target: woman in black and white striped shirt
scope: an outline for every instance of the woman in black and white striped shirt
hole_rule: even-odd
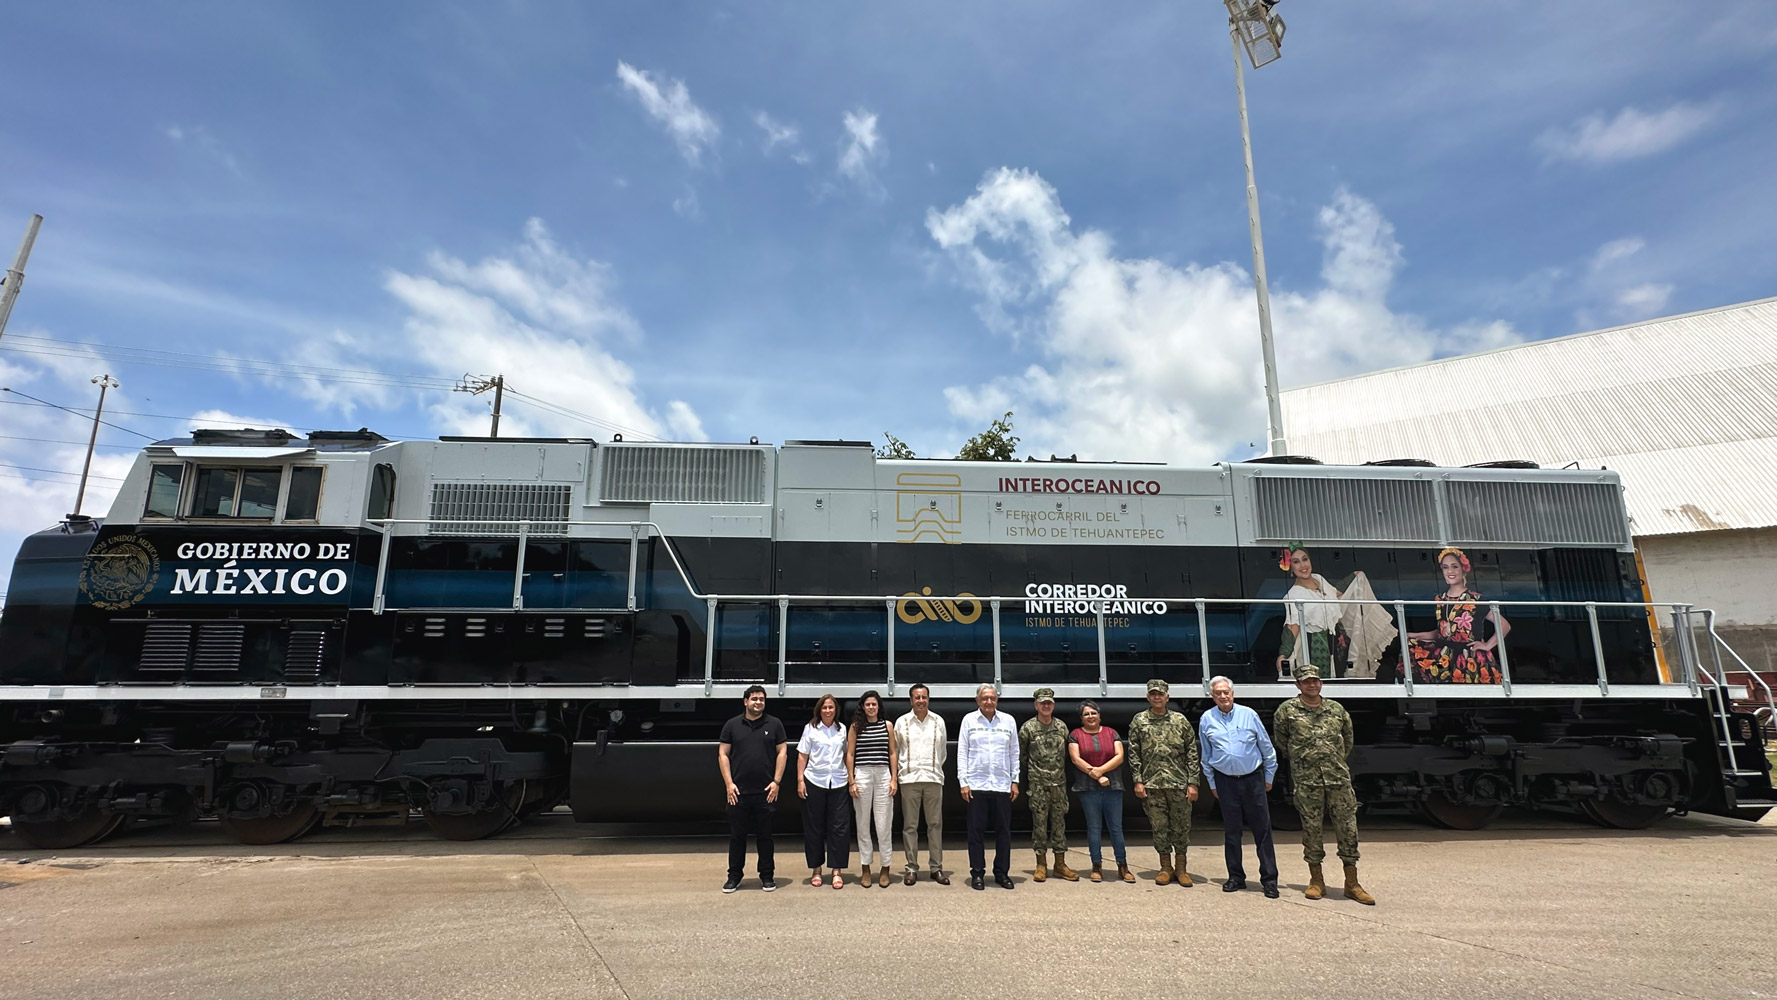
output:
[[[887,888],[893,853],[891,831],[893,803],[898,783],[893,765],[896,755],[893,729],[882,713],[880,694],[868,690],[859,700],[849,732],[846,757],[851,778],[850,791],[854,802],[863,886],[871,885],[871,867],[874,856],[880,853],[881,869],[876,885]]]

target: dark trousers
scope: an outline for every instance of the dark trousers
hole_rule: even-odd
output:
[[[983,876],[985,872],[985,839],[990,826],[995,837],[995,855],[993,872],[996,877],[1009,875],[1011,840],[1011,802],[1009,793],[972,790],[967,812],[968,824],[968,846],[972,876]]]
[[[1242,881],[1246,878],[1242,858],[1243,825],[1252,828],[1259,861],[1261,884],[1271,885],[1277,882],[1278,876],[1263,766],[1245,775],[1230,775],[1216,771],[1216,789],[1223,816],[1225,833],[1225,859],[1229,878]]]
[[[824,859],[827,867],[837,872],[845,869],[849,865],[850,821],[853,801],[846,786],[830,789],[808,782],[806,786],[808,794],[801,805],[807,867],[811,870],[822,868]]]
[[[774,846],[772,823],[775,804],[767,801],[766,792],[741,792],[738,804],[727,806],[727,816],[730,832],[728,868],[728,878],[738,880],[743,874],[749,833],[756,838],[758,857],[758,871],[761,878],[774,877]]]

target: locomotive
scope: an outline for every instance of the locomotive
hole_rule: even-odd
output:
[[[916,682],[930,687],[936,712],[959,716],[984,682],[997,685],[1009,707],[1040,685],[1063,700],[1098,699],[1112,721],[1140,711],[1148,677],[1165,678],[1190,715],[1207,708],[1209,678],[1224,675],[1263,716],[1291,695],[1290,660],[1318,655],[1356,726],[1353,779],[1366,807],[1410,806],[1441,825],[1476,829],[1510,804],[1576,809],[1605,824],[1634,828],[1687,809],[1729,814],[1772,795],[1761,732],[1708,659],[1690,606],[1648,600],[1616,477],[1611,471],[1257,460],[1204,467],[1068,461],[1002,463],[878,458],[868,444],[843,441],[726,444],[458,437],[397,441],[366,431],[199,430],[143,448],[105,519],[71,518],[24,541],[0,618],[0,812],[26,844],[49,849],[94,843],[126,823],[212,817],[244,843],[280,843],[321,825],[404,823],[415,813],[446,839],[479,839],[566,801],[580,821],[700,821],[721,815],[713,740],[748,685],[760,683],[792,732],[820,694],[879,690],[890,704]],[[1333,584],[1341,600],[1311,610],[1292,587],[1292,558]]]

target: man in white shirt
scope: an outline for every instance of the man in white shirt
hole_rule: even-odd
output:
[[[978,710],[966,716],[958,729],[958,771],[962,797],[968,805],[968,839],[971,867],[971,889],[984,890],[985,860],[985,836],[990,823],[995,833],[994,883],[1005,889],[1015,888],[1009,874],[1011,841],[1011,804],[1020,794],[1016,780],[1021,762],[1016,722],[1010,715],[997,711],[998,691],[992,684],[982,684],[976,691]]]
[[[918,843],[920,819],[923,811],[932,880],[943,886],[951,882],[942,869],[942,790],[948,751],[946,722],[929,710],[930,694],[926,684],[915,684],[908,690],[912,711],[900,717],[894,724],[906,864],[904,885],[915,885],[918,868]]]

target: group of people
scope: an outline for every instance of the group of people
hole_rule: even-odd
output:
[[[1331,818],[1345,871],[1345,897],[1369,905],[1375,901],[1358,882],[1357,804],[1347,763],[1354,741],[1351,719],[1340,704],[1322,696],[1321,667],[1298,661],[1293,672],[1300,695],[1278,708],[1273,721],[1275,741],[1253,709],[1236,703],[1229,678],[1211,679],[1214,704],[1195,724],[1169,706],[1169,683],[1157,678],[1147,684],[1148,707],[1130,722],[1126,736],[1105,725],[1094,701],[1080,703],[1080,725],[1071,729],[1056,716],[1053,688],[1033,692],[1034,716],[1020,725],[999,707],[999,690],[983,683],[956,734],[956,778],[967,807],[970,887],[981,891],[988,881],[986,840],[994,838],[993,883],[1010,890],[1011,807],[1023,792],[1031,811],[1035,881],[1080,879],[1066,861],[1070,792],[1080,798],[1086,818],[1091,881],[1133,882],[1122,825],[1125,771],[1151,825],[1159,861],[1156,885],[1195,885],[1186,865],[1193,808],[1203,786],[1220,802],[1224,823],[1225,893],[1245,889],[1244,830],[1252,830],[1264,896],[1280,896],[1268,798],[1281,759],[1289,763],[1310,877],[1306,898],[1324,898],[1323,821]],[[916,885],[919,873],[919,836],[923,822],[931,881],[949,885],[942,858],[942,796],[950,747],[946,720],[930,711],[930,689],[919,683],[908,690],[912,710],[889,724],[877,691],[864,692],[847,725],[832,694],[821,696],[797,743],[795,772],[811,886],[845,886],[854,825],[861,864],[858,885],[888,887],[893,860],[891,822],[895,797],[902,803],[903,885]],[[762,888],[776,889],[771,821],[789,758],[784,724],[765,712],[765,689],[755,684],[744,695],[744,711],[725,725],[719,743],[719,765],[727,792],[730,841],[726,893],[741,887],[748,836],[756,839]],[[1102,843],[1108,832],[1117,871],[1105,872]]]

